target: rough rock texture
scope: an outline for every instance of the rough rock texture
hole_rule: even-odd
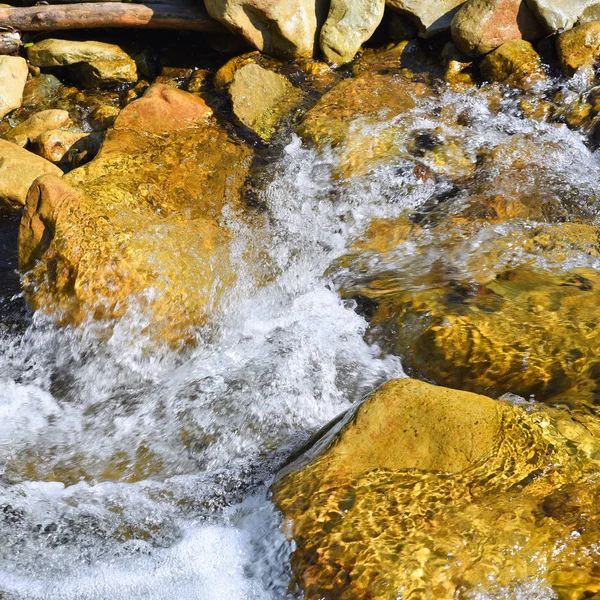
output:
[[[566,75],[573,75],[580,67],[593,67],[600,57],[600,21],[592,21],[592,22],[580,25],[558,36],[556,43],[556,49],[561,66]]]
[[[586,429],[587,419],[577,421],[562,412],[530,407],[529,411],[509,403],[407,379],[388,382],[373,394],[341,426],[336,426],[294,465],[285,469],[273,486],[273,498],[286,518],[286,529],[295,541],[292,563],[294,578],[307,600],[364,598],[382,600],[417,597],[444,600],[475,596],[501,598],[512,597],[512,587],[539,576],[540,560],[547,568],[548,585],[557,593],[569,590],[569,597],[583,598],[594,594],[599,585],[594,548],[600,528],[600,513],[596,499],[600,487],[596,480],[600,442]],[[579,535],[570,535],[576,526]]]
[[[39,176],[50,173],[58,177],[62,176],[62,171],[54,165],[40,157],[8,141],[0,140],[0,202],[16,207],[25,205],[26,197],[29,189],[34,180]]]
[[[546,78],[540,57],[530,43],[524,40],[514,40],[505,43],[484,57],[480,65],[481,72],[485,79],[492,82],[500,82],[524,89],[528,89]]]
[[[371,37],[383,18],[385,6],[385,0],[332,0],[327,19],[321,30],[320,37],[320,47],[324,57],[332,63],[341,64],[351,61],[363,43]]]
[[[535,41],[545,36],[544,31],[524,0],[469,0],[459,9],[452,22],[452,37],[457,46],[461,51],[474,55],[484,55],[510,40],[523,39],[530,41]]]
[[[49,161],[55,163],[60,163],[68,152],[79,142],[90,134],[79,132],[75,132],[60,130],[47,130],[36,138],[34,145],[35,153]]]
[[[66,110],[54,109],[50,109],[37,112],[29,118],[12,129],[5,135],[5,139],[19,145],[24,148],[28,143],[35,141],[40,135],[46,131],[63,127],[70,123],[70,118],[69,114]]]
[[[139,99],[122,110],[112,129],[108,131],[100,154],[91,162],[71,172],[62,180],[52,177],[39,178],[29,193],[20,233],[20,265],[25,274],[24,286],[31,305],[51,313],[60,323],[79,322],[87,318],[112,319],[133,310],[141,317],[148,318],[148,333],[154,340],[161,339],[175,345],[190,337],[193,326],[204,322],[209,311],[218,301],[219,293],[236,278],[230,269],[228,250],[229,230],[220,224],[223,205],[238,205],[241,186],[249,168],[251,151],[216,124],[207,105],[197,96],[162,85],[154,85]]]
[[[419,29],[419,34],[421,37],[428,38],[451,29],[450,28],[452,20],[461,5],[464,4],[464,0],[437,0],[433,1],[415,0],[386,0],[386,5],[392,9],[408,16],[416,23]]]
[[[56,97],[63,84],[54,76],[49,74],[40,74],[30,80],[26,83],[23,95],[23,107],[34,107],[43,108]]]
[[[235,72],[229,91],[234,115],[239,121],[266,141],[270,139],[283,116],[296,106],[302,97],[301,91],[294,87],[285,76],[275,73],[255,64],[247,64]]]
[[[327,15],[328,3],[324,0],[291,0],[284,2],[272,0],[204,0],[209,15],[221,22],[235,33],[245,38],[252,46],[265,53],[284,58],[312,57],[318,53],[318,32]]]
[[[527,0],[528,4],[538,19],[544,26],[548,33],[563,29],[568,30],[579,20],[587,21],[600,18],[600,2],[597,0]]]
[[[22,57],[6,56],[0,56],[0,119],[13,110],[20,107],[22,102],[24,89],[28,74],[28,69],[26,61]]]
[[[28,58],[31,64],[40,67],[57,67],[73,65],[78,65],[83,81],[87,85],[112,85],[122,83],[128,83],[137,81],[137,70],[135,62],[129,55],[116,45],[93,41],[72,41],[56,39],[46,39],[28,48]]]

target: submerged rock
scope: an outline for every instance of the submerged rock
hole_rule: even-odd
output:
[[[297,106],[302,97],[302,92],[291,84],[285,76],[275,73],[256,64],[247,64],[236,70],[229,90],[234,115],[242,125],[246,126],[267,142],[272,136],[278,124],[284,116]]]
[[[453,40],[461,51],[475,55],[482,55],[490,52],[508,41],[520,39],[531,41],[541,39],[544,35],[544,31],[524,0],[469,0],[459,9],[452,22],[452,36]]]
[[[408,379],[387,382],[348,417],[295,464],[285,469],[273,486],[273,499],[285,516],[288,530],[296,543],[291,562],[295,581],[307,599],[362,598],[385,600],[416,596],[448,600],[476,592],[504,598],[507,587],[544,573],[555,590],[571,592],[575,598],[595,591],[600,583],[593,550],[600,528],[600,512],[594,497],[600,491],[594,477],[599,465],[600,441],[591,435],[585,425],[557,411],[531,410],[470,393],[447,389]],[[576,569],[572,557],[578,556]]]
[[[426,39],[449,30],[453,19],[460,6],[464,4],[464,0],[437,0],[433,1],[415,0],[386,0],[386,5],[390,8],[410,17],[418,26],[420,36]]]
[[[236,34],[240,35],[261,52],[283,58],[313,57],[318,53],[318,32],[325,19],[329,2],[322,0],[294,0],[283,2],[274,2],[262,0],[205,0],[205,5],[210,16],[221,22]]]
[[[71,122],[70,117],[68,112],[64,110],[54,109],[39,111],[9,131],[4,137],[8,140],[24,148],[28,143],[33,142],[42,134],[46,131],[60,128],[67,125]]]
[[[556,49],[561,66],[566,75],[571,76],[581,67],[593,68],[600,57],[600,21],[594,21],[592,22],[580,25],[558,36],[556,43]]]
[[[84,84],[90,86],[97,86],[112,85],[137,81],[137,70],[135,61],[118,46],[101,42],[91,41],[74,41],[55,39],[46,39],[27,48],[29,62],[34,65],[40,67],[60,67],[76,65]]]
[[[12,111],[21,106],[23,98],[23,92],[28,74],[28,69],[26,61],[20,57],[8,56],[0,55],[0,119]]]
[[[327,19],[321,30],[320,37],[320,47],[324,57],[332,63],[343,64],[352,60],[364,42],[371,37],[383,18],[385,6],[385,0],[332,0]]]
[[[49,74],[40,74],[28,81],[25,86],[23,94],[23,107],[32,107],[43,108],[49,104],[58,94],[63,84],[54,76]]]
[[[25,205],[27,193],[34,180],[42,175],[50,173],[58,177],[62,175],[62,171],[53,164],[13,143],[0,139],[0,202],[17,208]]]
[[[480,65],[481,71],[484,78],[492,82],[500,82],[524,89],[528,89],[546,78],[540,57],[531,44],[524,40],[514,40],[505,43],[484,57]]]
[[[144,96],[123,109],[106,138],[100,153],[92,162],[71,172],[62,180],[52,177],[40,178],[30,191],[21,227],[19,255],[27,297],[33,306],[51,314],[61,323],[79,322],[88,318],[107,319],[117,318],[133,307],[149,318],[148,334],[175,345],[193,335],[193,327],[204,322],[211,308],[217,304],[220,292],[236,279],[228,260],[229,230],[220,223],[223,205],[238,206],[241,187],[249,167],[251,151],[214,122],[212,112],[198,96],[158,84],[149,88]]]

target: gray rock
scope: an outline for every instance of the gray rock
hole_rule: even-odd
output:
[[[22,57],[6,56],[2,55],[0,58],[0,118],[2,118],[7,114],[13,110],[20,107],[22,103],[24,87],[28,76],[28,69],[26,61]]]
[[[587,21],[593,20],[600,17],[600,0],[526,0],[529,6],[548,32],[552,32],[562,29],[569,29],[573,27],[578,20]]]
[[[386,0],[386,5],[392,9],[408,16],[417,24],[420,37],[428,38],[446,31],[450,29],[451,23],[454,16],[460,7],[464,4],[464,0]]]
[[[320,47],[325,58],[332,63],[341,64],[351,61],[363,43],[371,37],[383,18],[385,7],[385,0],[332,0],[327,19],[321,30],[320,39]]]

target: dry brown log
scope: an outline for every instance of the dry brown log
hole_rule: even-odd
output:
[[[137,28],[160,29],[177,29],[207,32],[225,32],[224,28],[208,16],[202,6],[191,8],[162,4],[135,4],[116,2],[97,2],[93,3],[50,5],[43,5],[31,7],[20,7],[0,8],[0,28],[14,29],[22,31],[49,31],[73,29],[104,28]]]

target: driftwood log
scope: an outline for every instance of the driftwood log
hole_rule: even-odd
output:
[[[111,28],[180,29],[207,32],[225,32],[224,28],[209,17],[201,5],[193,8],[167,4],[136,4],[116,2],[91,2],[78,4],[42,5],[30,7],[20,7],[0,8],[0,30],[12,29],[22,31],[49,31],[75,29]]]

